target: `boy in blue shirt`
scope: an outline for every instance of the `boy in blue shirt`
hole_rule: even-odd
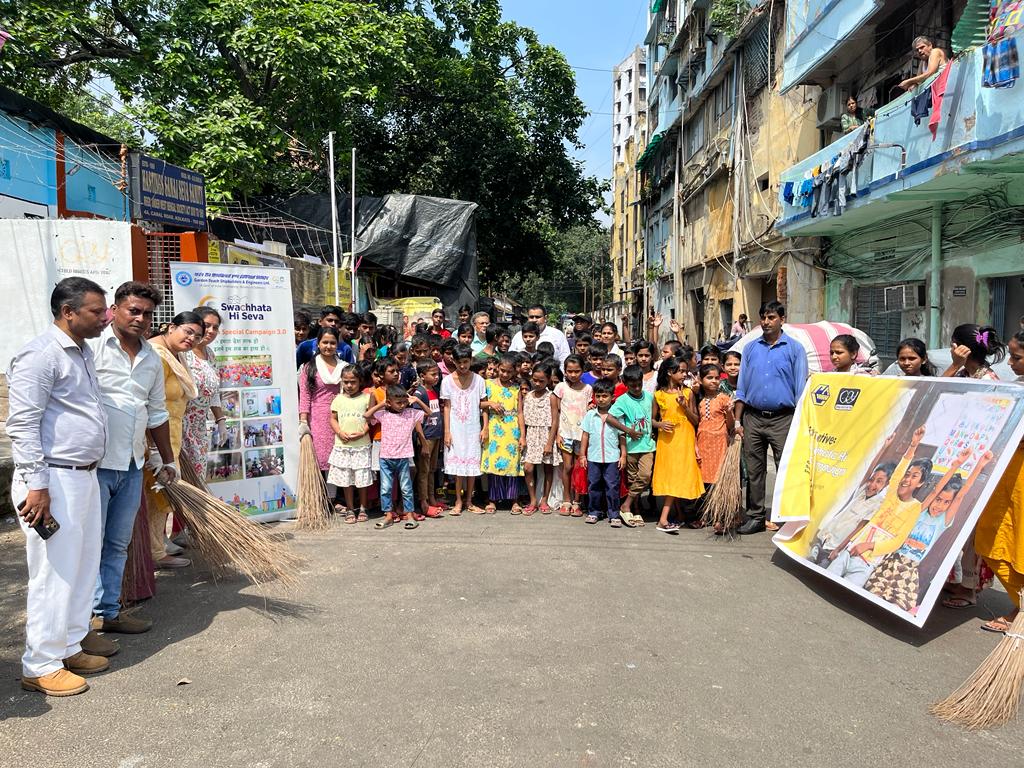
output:
[[[598,380],[592,385],[596,408],[586,412],[581,425],[582,433],[580,463],[587,470],[589,495],[588,512],[585,523],[595,524],[603,507],[606,511],[611,527],[622,527],[619,511],[619,494],[620,472],[626,464],[626,442],[623,433],[608,423],[608,414],[612,404],[613,387],[608,381]]]

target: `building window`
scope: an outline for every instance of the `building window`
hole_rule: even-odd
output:
[[[745,91],[748,97],[767,85],[770,67],[768,59],[769,51],[769,21],[766,17],[757,25],[744,45],[743,52],[744,80]]]
[[[87,188],[87,199],[91,202],[97,202],[97,190],[95,186],[89,185]]]
[[[686,159],[688,160],[705,145],[705,129],[703,115],[700,115],[686,125],[685,134]]]
[[[2,159],[0,162],[0,178],[7,180],[11,180],[11,170],[10,161],[7,159]]]

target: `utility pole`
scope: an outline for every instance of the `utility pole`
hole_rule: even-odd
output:
[[[356,149],[354,146],[351,151],[351,250],[351,292],[352,312],[357,312],[357,293],[356,272],[357,268],[356,255]]]
[[[334,297],[335,305],[340,304],[339,265],[338,242],[338,220],[336,204],[335,175],[334,148],[334,141],[335,131],[330,131],[328,138],[329,162],[329,177],[332,225],[332,247],[334,278]]]

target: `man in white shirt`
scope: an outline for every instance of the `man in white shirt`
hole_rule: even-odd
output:
[[[106,321],[105,292],[99,285],[82,277],[61,279],[50,296],[54,324],[45,332],[28,343],[12,359],[8,372],[10,410],[6,430],[11,441],[15,470],[10,492],[25,536],[28,571],[26,638],[22,664],[22,688],[54,696],[69,696],[84,692],[89,686],[81,675],[99,673],[110,667],[107,659],[84,650],[99,562],[101,514],[96,468],[104,453],[107,424],[97,385],[92,353],[84,339],[98,337]]]
[[[471,348],[474,356],[478,354],[483,350],[487,343],[486,338],[486,331],[490,324],[490,316],[485,312],[477,312],[472,317],[472,325],[474,329],[474,336],[471,342]]]
[[[563,332],[546,324],[546,308],[542,305],[535,305],[528,308],[527,313],[527,321],[537,323],[540,329],[538,344],[545,341],[551,343],[554,349],[554,356],[560,366],[570,353],[568,342]],[[525,344],[520,330],[513,338],[509,349],[513,352],[519,352],[525,350]]]
[[[110,311],[111,323],[99,338],[90,342],[94,356],[102,402],[107,415],[108,431],[105,451],[98,472],[102,512],[102,547],[98,581],[93,604],[93,628],[107,632],[134,634],[149,631],[152,621],[119,615],[121,588],[128,549],[141,500],[147,433],[157,447],[161,466],[156,474],[162,483],[172,481],[177,475],[170,439],[169,417],[166,409],[162,361],[146,340],[155,309],[163,301],[160,292],[146,283],[126,282],[117,289]],[[99,638],[106,646],[107,656],[117,652],[117,645],[106,638]],[[175,558],[184,565],[190,564],[185,558]]]

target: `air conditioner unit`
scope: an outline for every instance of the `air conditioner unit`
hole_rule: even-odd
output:
[[[912,284],[901,284],[884,288],[884,303],[886,312],[895,312],[916,309],[924,307],[924,286],[921,282]]]
[[[850,89],[848,85],[834,84],[823,90],[817,108],[817,127],[822,130],[839,127],[840,119],[845,110],[845,105],[850,95]]]

